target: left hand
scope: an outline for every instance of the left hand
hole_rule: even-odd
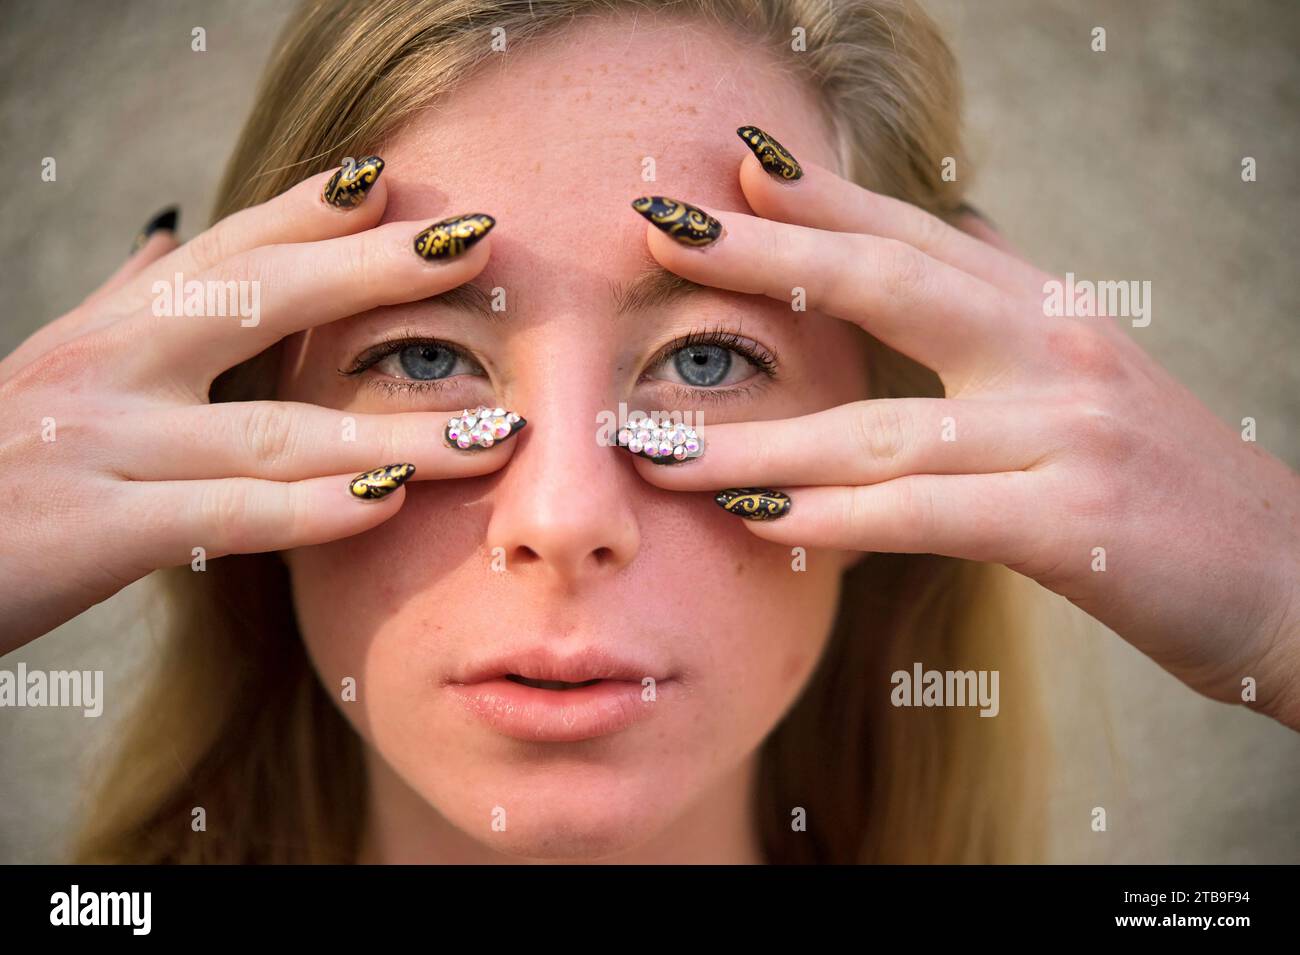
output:
[[[1108,318],[1044,317],[1044,283],[1053,278],[1006,251],[984,242],[909,204],[870,192],[812,163],[796,183],[777,183],[748,155],[739,178],[753,215],[704,209],[723,223],[724,233],[702,253],[646,225],[649,250],[665,268],[697,283],[789,302],[793,287],[806,288],[808,307],[855,324],[938,373],[948,397],[865,400],[794,419],[709,425],[704,457],[673,467],[635,459],[643,478],[665,489],[706,491],[752,486],[782,490],[791,497],[790,513],[776,520],[744,522],[758,537],[785,544],[880,552],[931,553],[1006,565],[1073,601],[1197,691],[1223,702],[1241,703],[1243,678],[1256,679],[1259,709],[1300,730],[1300,476],[1219,421]],[[1095,548],[1105,548],[1105,571],[1098,571]]]

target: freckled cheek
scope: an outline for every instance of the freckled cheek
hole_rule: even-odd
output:
[[[809,550],[803,562],[796,562],[789,548],[752,538],[750,545],[730,551],[721,590],[729,607],[730,624],[715,631],[725,638],[711,649],[714,654],[710,668],[723,683],[732,682],[742,691],[734,702],[741,708],[761,708],[764,720],[776,709],[791,702],[814,670],[827,643],[838,604],[840,565],[831,554]]]
[[[385,657],[371,648],[377,637],[401,632],[427,636],[433,645],[447,621],[431,618],[430,607],[439,605],[435,591],[454,586],[448,575],[463,565],[482,539],[482,527],[476,533],[465,525],[474,523],[473,509],[461,507],[459,499],[440,498],[418,487],[395,517],[369,532],[326,544],[297,550],[284,555],[290,570],[297,618],[304,642],[326,685],[332,688],[345,676],[382,681]],[[418,676],[411,664],[426,644],[411,640],[402,645],[408,676]]]

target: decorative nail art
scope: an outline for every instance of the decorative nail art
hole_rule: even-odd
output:
[[[480,406],[474,409],[465,409],[458,415],[450,419],[445,427],[444,438],[448,446],[468,452],[484,450],[511,437],[526,425],[526,420],[516,413],[497,407]]]
[[[326,185],[322,196],[326,203],[341,209],[350,209],[360,205],[381,174],[385,164],[383,159],[378,156],[371,156],[361,160],[350,168],[344,167],[335,172]]]
[[[411,464],[393,464],[365,472],[352,479],[349,486],[351,494],[355,497],[363,499],[378,499],[386,496],[406,482],[415,472],[415,466]]]
[[[636,211],[676,241],[689,246],[702,246],[713,242],[720,237],[722,230],[721,222],[697,207],[671,198],[659,196],[649,196],[633,200],[631,204]]]
[[[426,259],[445,259],[461,254],[485,236],[494,226],[496,221],[491,215],[476,213],[446,218],[433,224],[418,234],[414,242],[414,248],[417,254]]]
[[[718,492],[715,496],[715,502],[725,510],[747,520],[758,521],[774,520],[784,516],[790,511],[792,502],[788,495],[778,490],[762,488],[731,488]]]
[[[696,430],[670,420],[660,422],[648,416],[639,416],[628,421],[618,432],[618,446],[626,448],[630,452],[647,458],[658,464],[671,464],[700,457],[704,451],[703,441]]]
[[[162,231],[175,232],[179,215],[179,208],[173,205],[166,208],[156,214],[142,229],[133,242],[131,251],[132,255],[139,250],[155,232]]]
[[[803,174],[801,166],[789,152],[774,138],[756,126],[743,126],[737,129],[737,133],[756,156],[765,170],[776,178],[793,181],[801,178]]]

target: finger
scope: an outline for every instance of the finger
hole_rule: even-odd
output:
[[[797,418],[709,425],[702,432],[706,452],[698,459],[666,466],[638,456],[635,466],[648,482],[671,490],[704,490],[738,486],[855,485],[881,482],[909,474],[978,474],[1026,469],[1043,458],[1055,438],[1048,414],[1027,415],[1014,404],[921,398],[863,400]]]
[[[324,543],[364,532],[391,518],[402,507],[406,492],[399,477],[385,483],[395,484],[384,496],[370,500],[354,494],[350,486],[358,475],[342,474],[285,483],[244,478],[207,481],[131,482],[123,484],[119,511],[133,531],[123,542],[131,557],[149,567],[172,566],[189,562],[200,547],[208,558],[238,553],[258,553]]]
[[[159,264],[159,274],[179,272],[188,278],[216,266],[221,262],[257,247],[315,241],[347,235],[371,228],[379,222],[386,206],[386,186],[381,177],[384,163],[380,157],[370,157],[357,164],[354,175],[343,180],[344,169],[340,167],[307,178],[274,198],[231,214],[183,245]],[[326,199],[326,188],[336,181],[345,182],[341,190],[336,182],[329,194],[335,198],[334,203]]]
[[[390,414],[361,414],[294,402],[250,401],[168,407],[144,413],[126,433],[114,439],[118,475],[136,481],[179,481],[241,476],[277,481],[293,481],[321,475],[368,470],[375,461],[403,461],[416,466],[417,480],[461,478],[483,475],[502,467],[513,453],[514,437],[527,423],[522,417],[507,437],[496,440],[490,448],[465,451],[448,446],[444,438],[445,425],[454,415],[417,412]]]
[[[1002,366],[1019,343],[1033,340],[1018,302],[1002,289],[932,258],[900,240],[820,230],[732,212],[711,213],[721,226],[721,235],[709,244],[695,247],[674,239],[665,231],[684,218],[680,210],[694,208],[675,200],[664,200],[658,208],[668,210],[661,225],[646,226],[650,253],[667,269],[695,283],[792,302],[856,323],[888,345],[938,372],[947,385],[964,379],[982,367]]]
[[[153,284],[160,276],[171,282],[179,274],[183,282],[229,258],[263,245],[303,242],[341,236],[373,227],[382,217],[386,201],[386,187],[379,178],[384,164],[378,156],[358,162],[353,176],[344,178],[342,167],[309,178],[264,203],[234,213],[181,246],[158,235],[174,229],[176,219],[163,210],[141,233],[145,240],[126,263],[78,309],[42,329],[0,364],[0,377],[5,377],[50,349],[74,337],[109,327],[136,311],[152,306],[157,297]],[[337,175],[339,181],[326,193]]]
[[[1035,536],[1047,533],[1048,516],[1039,512],[1036,475],[1024,471],[983,475],[912,475],[873,485],[851,487],[829,486],[784,488],[791,501],[788,511],[776,520],[744,521],[753,533],[765,539],[784,544],[891,553],[929,553],[977,561],[1022,565],[1029,559]]]
[[[424,299],[465,283],[485,266],[490,256],[489,242],[482,242],[495,222],[490,216],[475,214],[453,217],[430,226],[445,238],[450,229],[458,255],[431,261],[415,251],[414,240],[430,230],[415,222],[392,222],[361,233],[323,241],[263,247],[229,259],[203,274],[187,289],[160,288],[160,299],[148,310],[105,330],[125,343],[148,341],[150,349],[136,349],[131,366],[143,381],[157,382],[165,378],[206,392],[211,380],[227,369],[263,351],[287,335],[380,307]],[[196,310],[206,315],[185,315],[190,287],[197,290]]]
[[[814,163],[802,164],[803,176],[793,182],[768,174],[754,155],[745,155],[740,170],[740,184],[747,201],[757,216],[832,232],[864,233],[904,242],[938,260],[1002,288],[1013,288],[1031,293],[1042,286],[1043,275],[1031,265],[945,223],[942,219],[905,201],[871,191]]]
[[[92,328],[107,323],[97,310],[101,303],[151,264],[178,246],[173,232],[177,213],[174,207],[169,207],[151,219],[137,237],[133,250],[124,263],[98,288],[89,295],[77,308],[40,328],[0,362],[0,380],[4,380],[14,371],[28,364],[55,347],[74,338]]]
[[[979,241],[999,250],[1018,261],[1025,262],[1018,253],[1004,237],[993,222],[972,206],[964,202],[953,219],[953,226]],[[1041,288],[1041,275],[1039,282],[1036,288]],[[1036,286],[1029,286],[1031,291]]]
[[[109,295],[153,264],[179,247],[179,242],[176,235],[176,227],[179,220],[179,208],[172,206],[161,211],[150,220],[136,237],[131,253],[123,264],[94,292],[87,298],[86,303],[93,303]]]

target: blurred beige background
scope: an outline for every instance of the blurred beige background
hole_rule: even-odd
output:
[[[1227,422],[1255,417],[1262,446],[1300,467],[1300,285],[1297,281],[1300,147],[1300,5],[1286,0],[1167,0],[1088,2],[1060,0],[930,0],[927,6],[948,31],[965,77],[975,203],[1038,265],[1082,277],[1151,280],[1154,321],[1132,333]],[[137,230],[159,207],[178,201],[187,238],[205,223],[223,163],[250,105],[258,76],[291,4],[265,1],[11,2],[0,42],[0,129],[8,146],[9,188],[0,192],[0,249],[5,277],[0,352],[6,353],[44,322],[73,306],[119,264]],[[1300,736],[1256,715],[1201,699],[1114,636],[1076,619],[1073,627],[1043,622],[1047,694],[1057,713],[1051,832],[1054,860],[1089,862],[1300,862]],[[138,623],[139,585],[0,661],[0,668],[104,669],[108,704],[102,719],[85,719],[78,710],[0,710],[0,862],[57,861],[84,768],[108,735],[154,638]],[[1107,808],[1109,831],[1095,834],[1089,826],[1092,806]],[[1258,182],[1241,182],[1243,156],[1257,159]],[[1091,30],[1107,29],[1107,53],[1090,51]],[[189,49],[194,27],[207,30],[207,53]],[[57,182],[39,178],[44,157],[57,159]]]

